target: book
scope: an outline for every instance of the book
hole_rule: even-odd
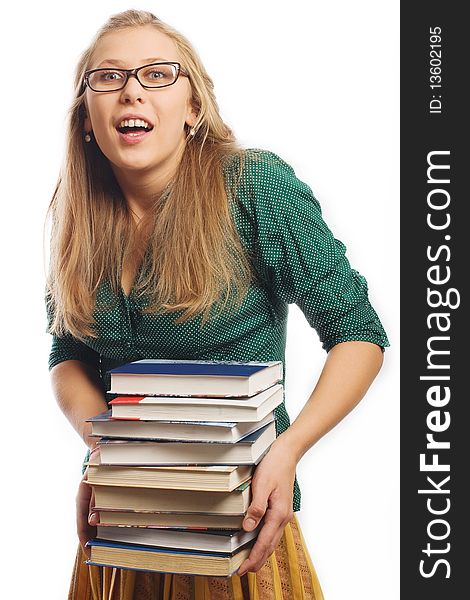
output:
[[[233,552],[255,538],[258,534],[261,527],[260,524],[255,530],[247,532],[242,529],[235,531],[210,531],[172,530],[149,527],[110,526],[98,525],[96,539],[132,544],[146,545],[172,548],[219,552]]]
[[[87,420],[92,423],[92,436],[127,439],[138,439],[159,440],[168,439],[179,440],[235,442],[274,420],[274,415],[272,411],[265,416],[261,421],[252,422],[198,421],[186,421],[164,420],[160,421],[150,420],[126,420],[111,418],[111,408],[109,410]]]
[[[193,396],[212,396],[219,397],[251,396],[282,380],[282,361],[257,362],[169,360],[147,359],[131,362],[110,370],[111,384],[110,393],[125,394]]]
[[[119,396],[110,401],[112,409],[112,417],[118,419],[171,420],[192,421],[196,413],[199,420],[210,421],[218,421],[253,422],[260,421],[283,402],[283,385],[276,384],[252,397],[224,398],[201,398],[138,396]]]
[[[90,565],[109,566],[146,571],[154,571],[168,573],[178,573],[191,575],[230,576],[239,568],[242,563],[250,554],[252,543],[240,549],[234,553],[220,553],[150,547],[97,540],[92,540],[87,543],[91,551],[91,558],[85,562]]]
[[[204,464],[213,465],[254,464],[269,447],[276,438],[275,422],[272,422],[248,436],[234,443],[226,442],[199,442],[187,441],[183,442],[163,441],[158,442],[138,440],[100,439],[99,444],[102,464],[141,465],[200,465]]]
[[[136,526],[141,525],[172,529],[179,529],[183,528],[192,529],[217,529],[234,530],[241,529],[244,515],[228,515],[185,513],[168,513],[145,511],[127,511],[127,512],[116,510],[98,510],[100,523],[107,525],[132,525]]]
[[[244,482],[251,478],[253,469],[252,465],[239,465],[227,466],[221,465],[199,466],[159,466],[155,467],[141,466],[101,465],[97,459],[95,463],[88,463],[88,482],[100,484],[167,489],[180,489],[210,491],[232,491]]]
[[[173,490],[153,488],[140,488],[90,484],[93,488],[95,509],[99,511],[113,509],[124,511],[138,511],[200,513],[232,515],[239,515],[245,512],[249,505],[251,494],[251,488],[249,482],[245,482],[233,491],[229,492],[216,492],[196,490]]]

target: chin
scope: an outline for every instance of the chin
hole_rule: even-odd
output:
[[[133,160],[121,160],[115,163],[115,167],[119,170],[135,172],[139,172],[151,170],[155,162],[145,158],[139,159],[134,158]]]
[[[151,170],[152,166],[148,161],[140,161],[138,162],[134,162],[126,164],[123,164],[121,168],[122,168],[128,171],[137,171],[135,172]]]

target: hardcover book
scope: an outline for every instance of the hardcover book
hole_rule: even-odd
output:
[[[252,543],[232,554],[228,553],[202,552],[190,550],[179,550],[124,544],[99,540],[92,540],[87,543],[91,550],[91,559],[85,562],[92,565],[111,566],[146,571],[154,571],[168,573],[180,573],[192,575],[203,575],[227,577],[232,575],[249,555]]]
[[[168,440],[181,440],[235,442],[239,440],[274,420],[274,415],[272,411],[265,416],[261,421],[252,422],[198,421],[184,421],[166,420],[160,421],[150,420],[127,420],[111,418],[111,409],[87,420],[92,423],[92,435],[96,437],[103,437],[127,439]]]
[[[130,511],[138,511],[200,513],[226,515],[239,515],[244,513],[249,505],[251,494],[250,482],[245,482],[231,492],[219,492],[184,490],[174,490],[150,488],[139,488],[91,484],[94,491],[95,509],[99,511],[113,509],[125,512]]]
[[[139,466],[103,465],[98,462],[88,463],[88,482],[92,484],[115,485],[127,487],[141,487],[167,489],[178,489],[212,491],[223,491],[230,492],[246,481],[250,480],[254,468],[250,465],[235,465],[229,466],[221,465],[199,466],[159,466],[155,467]]]
[[[114,398],[110,403],[112,410],[112,417],[118,419],[169,420],[192,421],[196,413],[199,420],[210,421],[218,421],[253,422],[260,421],[283,402],[283,385],[276,384],[271,387],[251,397],[223,398],[181,397],[125,396]]]
[[[164,527],[170,529],[179,529],[183,528],[192,529],[225,529],[236,530],[241,529],[244,515],[222,515],[198,513],[169,513],[145,511],[137,511],[99,510],[100,523],[108,525],[123,525]]]
[[[243,530],[233,531],[193,531],[185,529],[176,529],[172,530],[149,527],[107,526],[97,525],[97,539],[130,544],[136,544],[170,548],[195,550],[209,552],[224,552],[231,553],[252,540],[259,534],[260,525],[255,530],[247,532]]]
[[[211,361],[186,361],[147,359],[125,364],[109,371],[111,378],[111,393],[124,394],[195,396],[213,396],[218,397],[251,396],[282,380],[282,362],[278,361],[259,362]]]
[[[193,442],[157,441],[103,439],[99,441],[101,464],[146,465],[232,465],[255,464],[259,458],[270,446],[276,438],[275,422],[272,422],[236,443],[224,442]]]

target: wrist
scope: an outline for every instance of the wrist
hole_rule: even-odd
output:
[[[282,457],[288,457],[297,465],[303,454],[300,448],[298,448],[292,436],[287,434],[289,430],[287,430],[280,434],[273,443],[271,447],[275,452],[279,452]]]
[[[296,464],[301,460],[304,455],[318,440],[321,436],[313,427],[309,426],[297,419],[283,432],[276,438],[276,442],[280,448],[294,457]]]

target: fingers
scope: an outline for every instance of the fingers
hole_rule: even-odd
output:
[[[88,522],[90,526],[95,527],[99,524],[99,514],[95,512],[90,512],[88,518]]]
[[[261,520],[265,514],[267,507],[267,499],[263,501],[261,498],[253,499],[253,500],[249,507],[248,507],[246,515],[243,522],[243,528],[247,531],[251,531],[256,528]]]
[[[86,476],[81,480],[76,498],[76,508],[77,532],[82,549],[86,556],[90,559],[90,551],[86,544],[88,540],[96,536],[96,527],[94,527],[98,521],[96,513],[92,513],[96,516],[89,519],[90,508],[93,504],[92,489],[86,482]]]
[[[259,525],[261,520],[265,519],[250,554],[240,567],[237,573],[239,577],[248,571],[256,571],[260,569],[274,550],[280,540],[285,526],[292,515],[292,492],[287,494],[280,490],[276,479],[272,474],[277,472],[271,464],[263,461],[258,466],[252,481],[251,489],[252,493],[252,499],[245,516],[243,527],[245,531],[251,531]]]
[[[287,508],[283,510],[279,509],[270,509],[266,512],[266,516],[264,524],[259,533],[256,541],[248,557],[242,564],[236,574],[242,576],[248,571],[256,572],[263,566],[269,557],[274,551],[280,540],[284,531],[286,525],[292,517],[292,508]]]
[[[99,524],[100,519],[99,518],[99,512],[95,512],[94,508],[95,506],[95,501],[94,488],[92,488],[90,500],[89,505],[88,522],[90,526],[94,527],[98,524]]]
[[[251,502],[247,510],[243,523],[243,528],[247,531],[251,531],[257,527],[260,521],[265,515],[268,505],[268,501],[271,491],[271,486],[261,483],[260,482],[259,472],[257,472],[251,483],[251,489],[252,497]]]

